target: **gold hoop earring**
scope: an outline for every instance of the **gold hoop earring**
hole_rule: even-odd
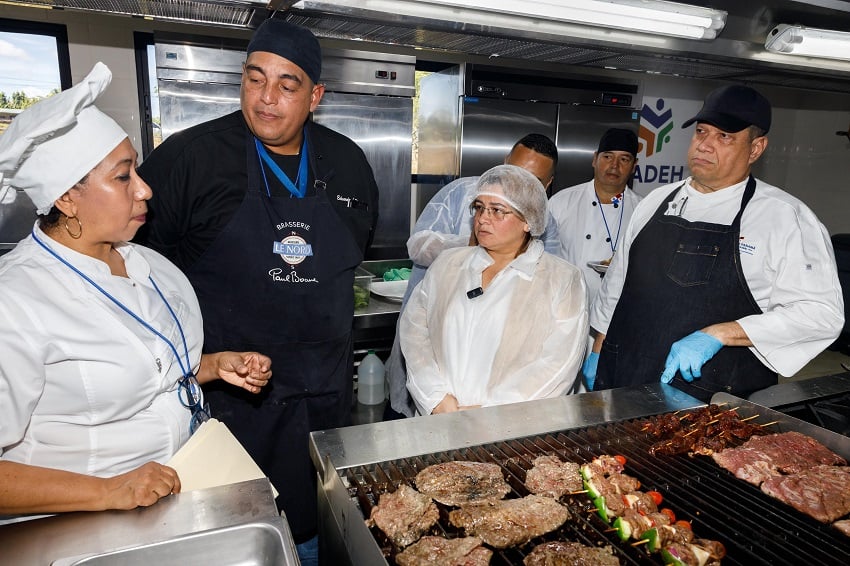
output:
[[[83,231],[81,221],[75,216],[73,217],[66,217],[65,223],[64,225],[66,230],[71,238],[76,240],[81,237]],[[67,222],[71,219],[76,220],[78,225],[78,231],[76,234],[72,233],[72,232]]]

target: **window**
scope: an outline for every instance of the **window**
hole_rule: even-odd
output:
[[[16,115],[36,102],[71,86],[70,69],[66,29],[61,25],[27,22],[0,18],[0,136],[4,132]]]

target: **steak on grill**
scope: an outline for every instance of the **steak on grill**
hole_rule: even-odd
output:
[[[481,503],[470,503],[450,512],[449,519],[452,525],[464,528],[467,534],[482,538],[488,544],[497,548],[504,548],[525,543],[533,538],[555,530],[570,518],[570,512],[556,500],[545,496],[530,495],[523,498]]]
[[[500,467],[496,464],[491,463],[460,461],[451,461],[430,466],[419,472],[415,479],[416,486],[419,491],[446,505],[459,506],[467,503],[492,501],[501,499],[512,490],[505,481]]]
[[[572,462],[562,462],[557,456],[551,455],[538,456],[533,461],[533,467],[527,472],[525,484],[529,491],[535,494],[548,496],[557,499],[568,493],[583,490],[581,477],[579,473],[579,465]]]
[[[418,492],[406,484],[402,484],[395,492],[381,494],[378,505],[372,508],[369,518],[366,522],[367,526],[378,526],[398,547],[405,547],[416,541],[432,526],[439,520],[439,512],[431,498]]]
[[[524,559],[524,566],[619,566],[619,559],[612,554],[612,548],[608,546],[597,548],[585,546],[577,542],[570,542],[554,541],[537,545]]]
[[[758,486],[770,477],[778,476],[783,473],[792,474],[819,465],[846,465],[846,461],[812,438],[797,432],[791,432],[753,437],[739,447],[726,449],[712,454],[712,458],[722,467],[730,471],[737,477]]]
[[[481,546],[483,541],[479,538],[473,537],[468,537],[449,539],[437,536],[425,536],[395,557],[396,563],[400,566],[487,566],[494,552]]]
[[[832,522],[850,512],[850,468],[842,466],[819,465],[792,475],[774,477],[766,480],[761,487],[762,491],[790,505],[799,511],[825,523]]]

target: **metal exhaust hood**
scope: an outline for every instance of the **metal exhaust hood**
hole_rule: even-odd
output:
[[[850,94],[850,62],[766,52],[764,43],[768,33],[778,24],[796,24],[808,27],[841,30],[850,30],[850,0],[766,0],[758,3],[735,0],[682,0],[690,4],[727,12],[726,23],[715,39],[685,39],[590,26],[556,26],[550,19],[512,13],[491,13],[485,21],[466,21],[448,11],[421,10],[414,17],[389,8],[395,3],[384,0],[180,0],[0,0],[3,4],[89,11],[221,27],[253,29],[270,14],[306,26],[323,39],[354,41],[370,49],[416,51],[418,58],[440,61],[442,56],[482,58],[516,67],[527,63],[545,68],[560,64],[591,69],[612,69],[687,78],[749,82]],[[520,8],[524,0],[515,0]]]

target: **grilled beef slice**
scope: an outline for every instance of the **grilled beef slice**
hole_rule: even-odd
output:
[[[483,541],[479,538],[471,537],[448,539],[437,536],[424,536],[417,542],[406,549],[395,557],[396,563],[400,566],[485,566],[489,563],[492,556],[492,551],[481,546]]]
[[[489,463],[461,461],[451,461],[430,466],[419,472],[415,479],[416,486],[419,491],[446,505],[457,506],[473,502],[482,502],[502,499],[511,489],[504,479],[501,469],[497,464]]]
[[[554,541],[537,545],[524,559],[524,566],[619,566],[619,559],[611,553],[613,549],[609,546],[598,548],[585,546],[577,542],[570,542]]]
[[[568,493],[583,490],[581,477],[579,473],[579,465],[571,462],[563,462],[555,455],[544,455],[534,459],[532,468],[527,472],[525,484],[531,493],[552,497],[557,499]]]
[[[850,512],[850,468],[842,466],[819,465],[792,475],[775,477],[767,480],[761,486],[762,491],[806,514],[824,523],[832,522]]]
[[[470,503],[450,512],[449,519],[452,525],[464,528],[467,534],[482,538],[488,544],[497,548],[504,548],[525,543],[533,538],[555,530],[570,518],[569,511],[556,500],[545,496],[530,495],[520,499],[513,499],[482,503]]]
[[[712,454],[713,459],[722,467],[733,473],[736,477],[757,485],[772,477],[783,474],[793,474],[817,465],[846,465],[846,461],[812,438],[797,432],[792,432],[752,437],[740,447],[723,450]]]
[[[402,484],[395,492],[381,494],[378,505],[371,510],[370,517],[366,522],[369,527],[374,525],[381,529],[397,546],[404,547],[416,541],[432,526],[439,520],[439,512],[431,498],[418,492],[406,484]]]

